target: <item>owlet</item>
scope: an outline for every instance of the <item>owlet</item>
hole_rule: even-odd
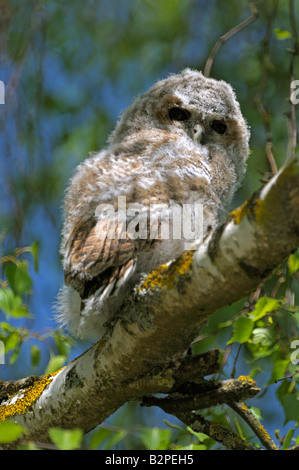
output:
[[[225,82],[206,77],[196,70],[187,69],[158,82],[148,91],[137,98],[121,117],[110,137],[106,149],[93,154],[78,166],[67,190],[64,205],[64,220],[61,249],[66,283],[59,294],[58,315],[61,324],[67,326],[71,334],[79,338],[100,339],[105,331],[105,322],[113,317],[134,285],[138,282],[142,273],[149,273],[160,264],[169,262],[181,254],[191,240],[195,243],[222,220],[234,193],[244,175],[248,153],[249,131],[231,86]]]

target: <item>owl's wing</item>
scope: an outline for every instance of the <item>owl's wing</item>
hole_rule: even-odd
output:
[[[100,219],[93,217],[85,221],[79,221],[73,229],[67,244],[68,247],[64,269],[66,285],[71,286],[80,294],[82,300],[86,299],[96,291],[98,296],[107,297],[105,296],[116,294],[123,283],[134,273],[136,266],[136,257],[138,252],[151,246],[152,242],[149,238],[140,240],[133,239],[129,237],[126,229],[127,220],[120,221],[116,216],[111,215]]]

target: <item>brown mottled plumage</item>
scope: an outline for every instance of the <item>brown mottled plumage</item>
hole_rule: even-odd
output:
[[[158,236],[153,238],[147,225],[145,238],[131,238],[128,227],[134,218],[134,211],[123,217],[119,205],[119,197],[125,197],[126,208],[133,204],[142,205],[145,221],[149,220],[149,210],[154,206],[153,215],[157,228],[160,223],[158,205],[165,204],[169,215],[172,203],[178,205],[199,203],[203,204],[203,232],[215,227],[222,218],[229,203],[245,172],[248,149],[249,132],[232,89],[227,83],[204,77],[200,72],[186,69],[181,73],[170,77],[155,84],[150,90],[139,97],[123,114],[109,140],[109,144],[104,150],[91,156],[78,167],[68,187],[64,207],[64,221],[61,250],[65,275],[65,284],[59,295],[59,318],[61,323],[67,326],[73,335],[82,338],[100,338],[105,330],[104,323],[114,315],[132,286],[136,283],[142,272],[148,273],[158,265],[170,261],[183,252],[185,245],[182,239],[162,239]]]

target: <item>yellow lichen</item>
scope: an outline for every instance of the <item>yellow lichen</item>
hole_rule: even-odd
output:
[[[254,420],[258,429],[259,436],[263,438],[264,442],[267,441],[270,445],[271,443],[272,448],[278,450],[278,447],[275,445],[267,431],[265,429],[259,421],[255,418],[254,419]],[[240,403],[241,408],[243,412],[248,414],[251,415],[251,411],[248,409],[244,403]],[[244,377],[246,379],[250,379],[251,382],[253,380],[248,377],[244,376],[240,376],[242,377],[241,381]]]
[[[7,400],[0,406],[0,422],[17,414],[25,414],[26,410],[38,399],[47,385],[51,382],[53,378],[61,369],[60,369],[52,373],[37,379],[32,386],[19,390],[16,394],[9,396]]]
[[[240,405],[243,411],[249,413],[250,411],[246,406],[244,403],[240,403]]]
[[[246,200],[244,204],[243,204],[239,207],[234,210],[235,211],[230,212],[229,216],[233,217],[236,225],[239,225],[241,221],[247,213],[248,203]]]
[[[235,211],[230,212],[229,216],[233,218],[236,225],[239,225],[245,216],[248,215],[253,216],[256,220],[260,214],[260,210],[263,206],[263,201],[259,199],[251,197],[249,200],[244,202],[244,204],[234,210]]]
[[[269,442],[273,443],[275,447],[275,448],[279,449],[277,447],[273,442],[270,436],[263,426],[259,423],[258,427],[259,431],[264,437],[264,439],[265,439]]]
[[[243,382],[245,382],[249,383],[253,385],[256,385],[256,383],[253,379],[248,376],[239,376],[238,379],[239,380]]]
[[[140,292],[144,289],[149,290],[154,290],[158,287],[170,289],[178,278],[178,277],[183,275],[188,272],[192,264],[194,252],[193,250],[189,250],[184,253],[175,261],[170,264],[171,265],[165,264],[161,265],[150,274],[147,277],[139,288]]]

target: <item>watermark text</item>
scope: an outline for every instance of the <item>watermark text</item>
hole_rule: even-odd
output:
[[[198,202],[180,205],[173,203],[169,205],[163,203],[159,204],[151,204],[147,206],[137,203],[126,204],[126,196],[118,196],[118,203],[116,208],[111,204],[99,204],[96,209],[95,214],[97,221],[95,230],[98,238],[102,240],[109,239],[119,239],[144,240],[148,239],[153,240],[183,240],[188,243],[192,241],[198,243],[202,242],[203,238],[203,205]]]
[[[299,102],[299,80],[294,80],[293,82],[292,80],[290,87],[292,91],[290,95],[290,101],[293,103],[291,104],[297,105]]]
[[[3,341],[0,340],[0,365],[3,364],[5,364],[5,349]]]
[[[293,340],[291,344],[291,349],[295,349],[292,353],[290,358],[293,365],[298,365],[299,363],[299,340]]]
[[[5,86],[3,81],[1,79],[0,81],[0,104],[5,104]]]

